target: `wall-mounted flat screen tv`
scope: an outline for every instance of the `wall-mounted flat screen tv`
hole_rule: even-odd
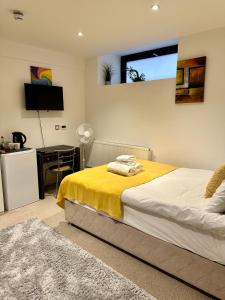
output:
[[[55,110],[64,110],[63,92],[63,88],[58,86],[39,85],[26,83],[24,84],[25,92],[25,104],[26,110],[48,110],[46,111]]]

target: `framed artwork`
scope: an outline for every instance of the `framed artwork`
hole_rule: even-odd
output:
[[[52,70],[47,68],[32,66],[30,67],[31,73],[31,83],[33,84],[48,85],[52,85]]]
[[[179,104],[180,103],[189,103],[204,102],[204,91],[205,79],[206,61],[206,57],[200,57],[196,58],[187,60],[178,61],[177,67],[176,88],[176,97],[175,102]]]
[[[180,68],[182,69],[177,69],[176,84],[179,85],[183,85],[184,83],[184,69]]]

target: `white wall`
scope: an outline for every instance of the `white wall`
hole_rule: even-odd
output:
[[[140,145],[151,146],[153,150],[155,160],[174,164],[181,166],[200,168],[214,168],[225,161],[225,28],[183,38],[180,40],[179,55],[182,59],[207,55],[206,85],[205,92],[205,102],[193,104],[175,104],[175,79],[171,79],[110,86],[97,86],[97,58],[90,58],[86,64],[86,118],[92,125],[95,130],[96,138],[109,141],[115,141]]]
[[[0,135],[4,136],[6,140],[11,140],[11,131],[21,131],[26,134],[28,140],[26,146],[35,147],[42,147],[42,142],[39,124],[36,112],[25,110],[23,84],[30,81],[30,65],[52,68],[53,76],[53,84],[63,86],[65,110],[60,112],[40,112],[42,119],[45,142],[46,146],[60,144],[77,145],[76,132],[76,128],[80,123],[84,121],[85,114],[84,99],[84,61],[62,53],[48,50],[4,40],[0,40]],[[55,131],[55,124],[66,125],[68,130]]]

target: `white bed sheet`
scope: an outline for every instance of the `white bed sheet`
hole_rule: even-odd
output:
[[[188,250],[193,252],[201,256],[224,265],[225,265],[225,243],[224,239],[209,233],[202,232],[198,230],[194,230],[190,228],[183,226],[167,219],[155,216],[139,211],[124,204],[124,215],[120,222],[135,228],[145,233],[153,236],[167,242]],[[110,216],[102,212],[97,211],[94,209],[86,205],[84,205],[75,200],[70,200],[74,203],[91,210],[103,215],[109,218],[111,218]]]
[[[193,230],[198,229],[217,235],[225,240],[225,214],[213,213],[207,212],[205,209],[209,200],[204,197],[206,186],[212,175],[213,171],[194,169],[180,168],[149,182],[126,190],[122,194],[121,199],[123,204],[145,213],[162,217],[183,225],[190,226]]]
[[[203,232],[186,227],[164,218],[159,217],[147,214],[134,209],[125,205],[124,206],[124,216],[121,221],[126,224],[140,230],[141,231],[160,239],[175,245],[193,252],[201,256],[224,265],[225,265],[225,240],[219,237],[212,234]]]

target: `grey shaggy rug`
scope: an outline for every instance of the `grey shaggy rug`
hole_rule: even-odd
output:
[[[0,299],[14,300],[15,299],[49,299],[69,299],[99,299],[144,300],[155,299],[130,281],[106,265],[98,259],[70,241],[39,220],[37,219],[32,219],[0,231]]]

